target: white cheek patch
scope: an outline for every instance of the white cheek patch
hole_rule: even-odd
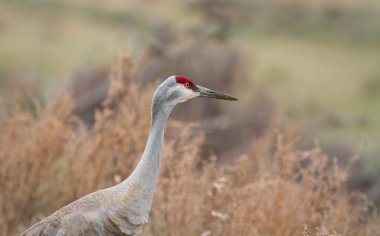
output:
[[[176,83],[176,85],[172,87],[169,88],[165,93],[166,98],[164,99],[168,102],[174,104],[182,103],[187,101],[200,95],[199,92],[196,92],[190,89],[184,87],[184,86],[185,85]]]
[[[191,99],[196,97],[200,95],[198,93],[193,91],[189,89],[185,89],[187,90],[183,90],[182,95],[180,99],[180,102],[184,102]]]

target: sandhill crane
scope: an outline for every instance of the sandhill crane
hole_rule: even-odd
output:
[[[237,100],[236,98],[203,87],[195,84],[191,80],[184,76],[171,76],[158,86],[153,96],[151,110],[151,126],[146,146],[141,159],[135,169],[129,177],[120,183],[112,187],[91,193],[65,206],[51,215],[26,230],[22,235],[29,236],[36,235],[40,236],[65,235],[75,236],[80,235],[131,235],[140,232],[141,226],[148,222],[148,217],[156,187],[164,137],[164,130],[166,122],[173,108],[178,104],[196,97],[204,97],[231,100]]]

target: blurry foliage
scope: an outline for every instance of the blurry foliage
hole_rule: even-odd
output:
[[[102,24],[110,26],[123,25],[127,22],[131,25],[144,25],[143,20],[136,15],[131,11],[125,11],[125,9],[122,11],[110,11],[100,8],[93,4],[74,4],[73,2],[67,1],[57,0],[53,1],[49,0],[13,0],[9,3],[17,6],[17,7],[26,11],[31,12],[42,15],[45,14],[51,15],[55,15],[59,17],[65,17],[65,13],[79,17],[84,18],[87,20],[96,22],[98,24]]]
[[[206,135],[195,124],[179,122],[171,119],[167,128],[164,155],[149,224],[144,227],[144,235],[292,235],[301,234],[305,224],[309,229],[330,228],[342,235],[374,235],[380,231],[370,202],[361,194],[349,192],[344,188],[351,162],[340,168],[336,160],[330,161],[317,146],[302,152],[295,147],[297,135],[292,132],[282,136],[273,128],[266,128],[261,137],[252,141],[248,150],[243,155],[232,155],[223,163],[219,163],[212,151],[204,152]],[[73,112],[76,102],[65,92],[60,93],[43,108],[39,109],[36,117],[20,107],[1,108],[0,123],[0,183],[0,207],[3,213],[0,218],[0,234],[5,235],[16,235],[28,226],[51,213],[62,206],[92,191],[116,184],[129,175],[137,163],[144,148],[149,128],[150,104],[154,86],[130,83],[133,67],[129,58],[124,58],[119,66],[111,72],[111,81],[107,95],[96,112],[93,126],[89,129]],[[122,79],[116,75],[124,74]]]
[[[245,8],[247,2],[240,0],[236,1],[230,0],[185,0],[186,5],[195,11],[200,13],[203,18],[203,21],[208,23],[206,24],[202,24],[203,31],[210,37],[220,40],[224,40],[228,38],[231,34],[231,30],[238,25],[243,23],[249,19],[251,13],[248,10],[250,9]]]
[[[199,41],[184,45],[171,50],[171,44],[175,37],[175,33],[165,28],[159,28],[147,48],[146,52],[142,57],[142,63],[131,82],[139,84],[146,84],[154,82],[158,79],[162,80],[169,75],[182,74],[188,76],[201,85],[222,91],[233,91],[234,85],[238,83],[246,83],[245,79],[238,79],[240,58],[240,52],[235,48],[223,43],[210,43]],[[242,152],[241,145],[247,145],[248,140],[254,135],[259,135],[270,124],[274,109],[274,105],[269,96],[260,93],[253,101],[246,104],[246,111],[244,115],[236,109],[229,116],[221,115],[226,113],[219,101],[208,99],[201,99],[187,103],[175,109],[173,119],[192,121],[202,121],[208,142],[219,155],[233,150]],[[70,84],[67,89],[75,97],[75,112],[91,126],[94,121],[94,110],[100,107],[101,103],[105,98],[109,83],[107,79],[107,69],[84,67],[83,69],[73,74]],[[230,131],[229,143],[225,138],[221,138],[220,132]]]
[[[286,1],[240,0],[236,1],[228,0],[186,0],[186,5],[199,12],[204,19],[203,21],[209,23],[200,25],[204,32],[208,32],[208,36],[223,40],[234,34],[234,30],[238,29],[264,33],[293,33],[297,35],[303,34],[312,35],[322,35],[326,36],[330,34],[337,36],[342,39],[369,39],[371,40],[380,38],[380,30],[377,24],[373,24],[374,21],[379,20],[378,11],[370,7],[371,3],[369,1],[361,3],[358,1],[326,1],[322,0],[314,1],[284,0]]]
[[[300,1],[296,0],[284,1],[269,1],[255,0],[250,2],[245,7],[250,7],[252,16],[253,24],[259,26],[259,28],[271,31],[275,30],[288,33],[291,32],[298,34],[321,35],[327,35],[331,34],[342,39],[375,39],[380,37],[380,31],[378,25],[371,23],[378,18],[378,13],[369,7],[369,2],[360,4],[354,1]]]
[[[96,29],[97,33],[108,36],[110,29],[125,42],[139,35],[136,50],[147,49],[136,57],[142,62],[138,68],[133,68],[130,58],[126,57],[110,66],[83,66],[72,73],[62,95],[46,103],[44,86],[54,76],[31,75],[20,63],[16,49],[14,68],[6,68],[13,57],[2,57],[0,69],[1,102],[0,119],[2,134],[0,142],[0,205],[4,215],[0,217],[0,234],[14,234],[63,205],[95,189],[112,185],[118,179],[127,177],[137,161],[145,144],[152,82],[163,79],[172,74],[185,74],[200,84],[246,98],[231,109],[213,100],[198,99],[176,108],[168,128],[165,154],[152,221],[146,228],[146,235],[158,232],[163,235],[186,235],[190,232],[205,235],[221,233],[248,235],[300,235],[305,224],[309,233],[320,226],[331,227],[343,235],[375,235],[371,219],[367,218],[366,208],[371,205],[361,196],[348,194],[342,179],[350,171],[349,188],[365,192],[379,207],[380,201],[379,175],[376,171],[379,149],[364,149],[372,158],[369,169],[367,163],[360,161],[350,170],[345,170],[325,158],[313,141],[315,137],[323,133],[340,132],[344,129],[355,129],[354,135],[347,133],[322,140],[322,147],[330,156],[336,156],[341,166],[348,165],[350,157],[357,154],[356,146],[363,145],[351,142],[358,132],[377,133],[376,110],[369,103],[376,105],[380,92],[379,75],[363,79],[356,74],[363,72],[351,57],[361,57],[367,65],[376,62],[380,33],[379,8],[367,1],[237,0],[197,0],[161,3],[171,6],[183,4],[181,13],[162,12],[151,2],[139,2],[143,7],[118,7],[121,1],[115,0],[109,2],[112,8],[84,1],[14,0],[0,3],[13,6],[9,14],[20,11],[32,20],[48,26],[43,37],[61,38],[73,26],[62,22],[73,18],[78,30],[68,33],[74,35]],[[360,80],[358,88],[365,99],[360,106],[357,114],[348,116],[335,107],[331,113],[327,107],[337,99],[347,100],[341,93],[341,78],[331,76],[332,87],[334,81],[338,81],[336,92],[325,105],[321,100],[327,95],[323,89],[312,85],[309,90],[293,77],[315,72],[303,57],[293,72],[276,60],[283,52],[255,56],[255,61],[246,60],[248,53],[256,54],[260,46],[270,49],[273,44],[257,44],[253,37],[263,37],[263,43],[274,39],[283,48],[290,47],[285,62],[293,60],[298,54],[284,35],[290,35],[293,43],[305,46],[305,35],[313,42],[306,45],[308,55],[318,54],[321,42],[327,51],[333,47],[338,48],[337,52],[349,57],[343,64],[354,77],[345,79],[344,84]],[[295,146],[295,137],[276,142],[277,133],[268,129],[275,122],[279,101],[273,98],[272,89],[293,83],[296,87],[317,92],[313,101],[301,108],[292,106],[291,93],[285,108],[293,119],[300,121],[302,108],[308,113],[307,125],[301,126],[302,140]],[[269,86],[252,83],[256,74],[247,74],[246,69],[260,70],[264,59],[271,63],[262,76]],[[65,52],[84,53],[73,46],[55,40],[42,43],[43,47],[64,48]],[[9,48],[19,49],[22,53],[43,58],[45,51],[30,52],[17,43],[19,38],[34,38],[16,36],[14,45],[4,44],[7,53]],[[99,57],[95,41],[97,35],[89,33],[78,47],[95,44],[93,57]],[[54,52],[44,60],[62,62],[68,55]],[[0,30],[8,36],[9,19],[0,16]],[[190,18],[188,12],[202,18],[194,24],[183,24]],[[299,172],[303,167],[307,178],[316,185],[305,183]],[[37,70],[53,70],[50,65],[36,64]],[[285,131],[290,121],[283,118],[279,124]],[[323,174],[335,182],[331,184],[314,171]],[[318,85],[311,76],[302,78]],[[288,163],[279,167],[281,157]],[[374,137],[370,142],[376,146],[379,142]],[[326,46],[336,40],[338,45]],[[368,116],[365,109],[374,110]],[[117,81],[111,85],[110,76]],[[150,6],[155,14],[148,14]],[[200,122],[196,126],[191,121]],[[314,163],[311,167],[304,163]],[[281,152],[285,148],[288,154]]]
[[[218,44],[214,43],[196,42],[188,45],[184,45],[178,49],[172,52],[162,56],[154,57],[146,61],[146,64],[138,75],[137,80],[143,82],[153,81],[159,78],[162,79],[166,78],[168,75],[183,74],[193,79],[199,84],[219,90],[225,90],[233,87],[233,85],[243,80],[237,80],[236,76],[238,72],[239,59],[240,55],[239,51],[229,45],[222,43]],[[185,108],[178,108],[175,116],[181,119],[198,120],[207,116],[214,116],[220,114],[220,108],[217,102],[210,99],[206,100],[192,102]],[[197,113],[184,112],[185,110],[194,110],[196,106]]]
[[[109,88],[109,80],[108,76],[110,72],[110,68],[100,68],[92,66],[86,66],[81,69],[73,73],[69,82],[66,89],[71,95],[75,100],[75,105],[74,110],[75,114],[83,119],[88,125],[92,125],[94,122],[96,109],[100,108],[100,105],[107,95],[107,92]]]
[[[380,75],[378,75],[371,77],[364,85],[364,91],[366,96],[370,99],[376,99],[380,97]]]

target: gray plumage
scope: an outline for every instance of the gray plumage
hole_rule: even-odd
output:
[[[185,77],[181,76],[171,76],[162,83],[155,91],[152,101],[151,126],[145,150],[140,161],[135,169],[129,177],[118,185],[91,193],[65,206],[51,215],[27,229],[22,235],[25,236],[50,236],[55,235],[64,236],[93,235],[132,235],[141,231],[141,226],[148,222],[148,218],[152,203],[156,185],[164,138],[164,130],[166,122],[173,108],[177,104],[199,96],[210,97],[231,100],[236,100],[235,98],[195,85]]]

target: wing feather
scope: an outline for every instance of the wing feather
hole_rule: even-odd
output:
[[[77,200],[62,208],[48,217],[32,226],[23,233],[22,236],[44,236],[63,235],[67,236],[90,235],[132,235],[141,231],[141,225],[136,225],[131,223],[123,210],[111,210],[106,206],[104,206],[105,199],[111,199],[112,192],[103,190],[101,190],[85,196]]]

